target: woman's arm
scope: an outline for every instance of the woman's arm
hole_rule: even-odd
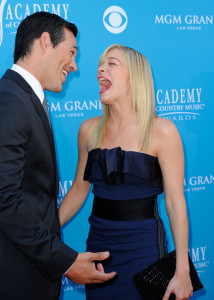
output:
[[[62,226],[79,210],[83,203],[88,193],[90,187],[90,183],[83,180],[84,172],[88,156],[88,143],[91,132],[93,127],[96,123],[97,118],[93,118],[85,121],[81,125],[79,130],[78,139],[78,161],[76,173],[74,181],[72,186],[68,192],[65,196],[59,209],[59,213],[60,225]],[[105,273],[103,266],[100,262],[95,266],[94,261],[101,261],[107,259],[109,256],[109,252],[104,252],[94,253],[86,252],[84,253],[79,253],[76,259],[72,265],[64,275],[74,282],[78,284],[83,284],[102,283],[113,278],[116,274],[115,272]]]
[[[93,119],[89,119],[82,123],[79,129],[78,138],[78,160],[76,172],[74,180],[72,186],[65,196],[60,206],[59,210],[59,214],[60,226],[63,226],[80,208],[84,202],[87,196],[90,186],[89,182],[83,180],[84,172],[88,156],[88,143],[90,132],[91,124]]]
[[[166,207],[169,219],[176,250],[176,270],[173,278],[169,284],[163,300],[167,300],[172,292],[176,294],[176,299],[187,299],[191,296],[193,291],[189,273],[188,250],[188,223],[185,198],[184,197],[183,187],[184,181],[184,158],[182,142],[176,126],[171,121],[163,119],[157,118],[155,122],[154,128],[156,143],[157,154],[162,172],[163,176],[164,187]]]

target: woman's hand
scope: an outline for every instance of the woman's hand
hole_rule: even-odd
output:
[[[165,294],[162,300],[168,300],[171,294],[174,293],[176,296],[176,300],[186,300],[190,298],[193,294],[193,289],[191,281],[189,274],[185,275],[179,275],[175,273],[175,274],[168,284]]]

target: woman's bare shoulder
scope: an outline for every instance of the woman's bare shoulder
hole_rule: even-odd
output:
[[[162,138],[165,137],[169,137],[175,134],[179,134],[176,126],[172,121],[164,118],[158,117],[157,116],[154,120],[153,128],[154,134]]]
[[[102,116],[97,116],[99,117],[94,117],[86,120],[82,122],[79,128],[78,138],[79,144],[84,146],[84,144],[86,148],[88,147],[88,143],[93,130],[99,121],[101,117]]]
[[[175,148],[172,148],[174,149],[180,147],[182,144],[181,138],[176,126],[173,122],[167,119],[156,117],[154,120],[152,134],[152,150],[158,158],[161,153],[167,153],[167,151],[173,147],[174,144]]]
[[[90,134],[99,121],[101,117],[102,116],[100,116],[96,117],[90,118],[82,122],[79,129],[81,131],[79,132],[88,133],[90,136]]]

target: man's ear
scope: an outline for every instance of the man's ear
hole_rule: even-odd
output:
[[[50,34],[47,32],[43,32],[40,37],[39,39],[40,43],[40,48],[41,48],[43,53],[44,53],[51,47],[52,47],[51,39],[50,38]]]

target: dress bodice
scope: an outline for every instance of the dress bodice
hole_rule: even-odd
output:
[[[112,199],[132,199],[145,198],[156,195],[162,192],[163,188],[162,181],[162,175],[158,160],[158,158],[154,156],[140,152],[122,150],[120,147],[110,149],[102,149],[98,148],[91,150],[88,154],[88,158],[84,175],[84,180],[87,180],[94,185],[92,192],[97,196]]]

